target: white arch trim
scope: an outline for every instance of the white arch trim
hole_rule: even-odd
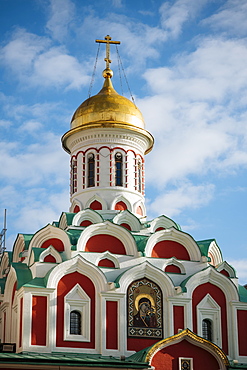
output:
[[[130,226],[132,231],[140,231],[141,229],[141,224],[139,218],[127,210],[124,210],[115,216],[113,220],[114,223],[119,225],[122,223],[126,223]]]
[[[188,234],[176,229],[172,227],[171,229],[162,230],[155,233],[155,234],[151,235],[147,242],[145,249],[145,253],[147,257],[151,257],[153,248],[158,242],[163,241],[169,240],[170,241],[174,241],[179,243],[185,247],[190,257],[191,262],[192,261],[200,261],[201,259],[201,254],[198,246],[192,237]]]
[[[220,272],[223,270],[226,270],[228,273],[230,278],[236,278],[236,272],[234,268],[225,261],[223,262],[217,267],[217,271]]]
[[[66,232],[65,231],[58,228],[49,224],[47,226],[40,230],[35,234],[34,235],[29,245],[28,254],[28,261],[30,261],[32,249],[34,247],[39,248],[46,241],[50,239],[55,238],[59,239],[63,242],[64,246],[64,250],[67,258],[70,258],[71,252],[71,245],[70,240]]]
[[[55,258],[56,262],[57,263],[61,263],[62,261],[61,255],[59,253],[53,246],[49,246],[48,248],[44,249],[44,251],[40,254],[39,258],[39,262],[44,262],[44,259],[49,255],[53,256]]]
[[[89,239],[93,236],[98,235],[109,235],[115,237],[120,240],[123,244],[125,248],[127,255],[132,255],[138,258],[138,251],[134,239],[130,233],[124,228],[114,224],[108,221],[104,221],[106,222],[98,224],[88,226],[82,233],[79,238],[77,245],[78,251],[85,251],[86,244]]]
[[[132,213],[132,206],[130,202],[124,197],[121,195],[114,199],[111,205],[110,209],[115,210],[115,206],[117,203],[122,201],[122,202],[126,204],[127,208],[127,210],[131,211]]]
[[[165,229],[173,227],[176,229],[178,229],[178,226],[174,221],[167,217],[163,215],[153,219],[150,223],[150,230],[151,232],[155,232],[156,229],[160,227],[164,227]]]
[[[142,278],[146,278],[152,281],[158,285],[162,291],[164,297],[170,296],[175,294],[175,288],[171,280],[164,272],[150,264],[149,262],[144,262],[141,264],[133,267],[124,272],[119,281],[119,286],[120,284],[119,291],[125,293],[126,293],[128,286],[134,281]]]
[[[102,206],[102,210],[106,210],[107,209],[107,205],[104,199],[97,194],[96,194],[88,200],[85,205],[85,208],[90,208],[91,203],[95,201],[98,201]]]
[[[111,253],[108,251],[104,252],[106,253],[101,254],[101,256],[97,258],[95,264],[98,265],[101,260],[106,259],[107,259],[114,263],[115,267],[115,268],[119,268],[120,266],[118,259]]]
[[[98,267],[84,259],[81,255],[78,255],[73,258],[58,265],[53,269],[49,276],[47,283],[47,288],[51,288],[55,289],[57,286],[60,279],[66,275],[75,272],[77,272],[88,277],[94,284],[97,292],[108,290],[108,284],[106,279],[104,275]]]
[[[103,221],[103,219],[101,215],[96,211],[89,208],[86,209],[81,211],[77,213],[74,217],[72,222],[72,226],[80,226],[80,223],[84,221],[85,220],[91,221],[93,224],[98,223],[102,223]]]
[[[163,266],[163,270],[165,270],[166,267],[170,265],[172,265],[176,266],[180,269],[181,273],[185,274],[186,272],[184,265],[180,262],[174,257],[171,258],[166,261],[165,262]]]
[[[73,211],[76,206],[80,206],[79,207],[81,211],[83,209],[83,205],[81,201],[76,198],[74,198],[70,207],[70,212],[74,212]]]
[[[196,273],[187,281],[186,285],[188,296],[192,296],[194,289],[198,287],[198,286],[208,282],[216,286],[222,290],[225,295],[226,299],[228,302],[233,301],[239,301],[239,299],[238,292],[236,287],[232,281],[222,274],[218,272],[212,267],[211,266],[206,269]]]

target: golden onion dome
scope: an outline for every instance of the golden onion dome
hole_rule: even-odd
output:
[[[145,130],[145,123],[142,115],[140,111],[133,102],[117,93],[112,85],[111,78],[114,74],[110,68],[106,68],[103,72],[103,76],[105,79],[103,87],[98,94],[91,97],[84,101],[77,109],[72,117],[70,130],[63,135],[62,140],[62,144],[65,150],[70,153],[70,150],[68,140],[73,135],[89,129],[104,128],[108,128],[125,129],[133,131],[140,134],[146,138],[147,146],[145,153],[147,153],[152,150],[154,140],[151,134]]]
[[[112,84],[111,79],[113,72],[108,68],[103,71],[103,76],[105,80],[103,87],[98,94],[91,97],[86,100],[78,107],[73,116],[71,122],[71,129],[82,127],[85,125],[101,124],[105,126],[106,123],[120,123],[125,125],[138,127],[144,129],[145,125],[143,117],[140,111],[133,102],[117,93]]]

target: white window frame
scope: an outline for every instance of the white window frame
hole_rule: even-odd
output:
[[[68,294],[64,298],[64,341],[77,341],[90,342],[90,329],[91,317],[90,313],[91,309],[91,299],[81,287],[79,284],[76,284]],[[73,311],[78,311],[81,315],[81,335],[74,334],[70,334],[70,313]]]
[[[207,294],[201,301],[198,305],[197,308],[197,321],[198,335],[202,337],[202,321],[205,319],[209,319],[212,323],[212,341],[220,347],[222,346],[222,341],[221,318],[221,308],[218,304],[210,295],[211,294]]]
[[[182,361],[185,360],[190,360],[191,364],[191,368],[188,370],[193,370],[193,358],[181,357],[179,357],[179,370],[182,370]]]

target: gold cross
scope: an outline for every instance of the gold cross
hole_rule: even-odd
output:
[[[111,38],[108,34],[105,38],[105,40],[95,40],[95,42],[100,43],[106,43],[106,58],[104,59],[106,63],[106,68],[110,68],[110,62],[111,64],[110,55],[110,44],[120,44],[120,41],[111,41]]]

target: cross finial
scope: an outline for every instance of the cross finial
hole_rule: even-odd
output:
[[[98,43],[105,43],[106,45],[106,56],[104,60],[105,60],[106,64],[106,69],[109,69],[110,67],[111,60],[110,59],[110,44],[120,44],[120,41],[112,41],[110,36],[108,34],[105,38],[105,40],[94,40]]]

